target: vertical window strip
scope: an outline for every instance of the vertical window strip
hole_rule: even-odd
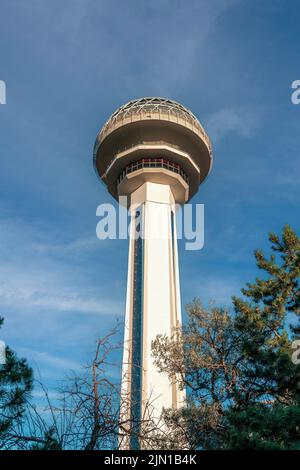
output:
[[[143,323],[143,266],[144,262],[143,222],[143,218],[142,205],[136,211],[135,218],[139,217],[139,221],[135,227],[137,235],[134,241],[133,292],[132,332],[132,351],[131,374],[131,422],[132,434],[130,440],[130,446],[132,450],[140,450],[140,445],[138,435],[140,430],[142,407],[142,371]]]

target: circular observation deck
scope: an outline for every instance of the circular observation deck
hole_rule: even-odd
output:
[[[94,167],[97,174],[107,186],[109,191],[117,200],[120,194],[129,194],[146,181],[169,184],[181,188],[175,197],[181,203],[187,202],[198,190],[199,186],[207,176],[212,166],[212,149],[210,140],[200,123],[190,110],[172,100],[156,97],[150,97],[133,100],[117,109],[108,120],[99,133],[94,146]],[[149,163],[141,165],[141,161]],[[157,162],[167,162],[160,165]]]

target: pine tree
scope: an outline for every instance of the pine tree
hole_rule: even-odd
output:
[[[26,359],[19,359],[13,351],[8,347],[6,347],[6,363],[1,365],[0,366],[0,448],[7,448],[7,443],[11,442],[10,433],[21,421],[24,415],[27,401],[29,397],[32,386],[33,375],[32,370],[28,365]],[[0,317],[0,328],[2,325],[4,320]]]
[[[274,234],[269,235],[272,253],[268,260],[260,250],[255,253],[258,268],[264,272],[263,279],[257,278],[254,283],[249,283],[242,291],[243,297],[233,297],[234,313],[227,309],[213,307],[205,309],[197,299],[187,307],[189,320],[185,328],[177,330],[172,338],[158,337],[152,346],[157,366],[173,380],[178,380],[181,386],[186,386],[189,395],[188,406],[178,411],[166,410],[165,418],[170,430],[170,448],[178,443],[187,441],[192,448],[259,449],[300,449],[300,366],[292,362],[293,340],[297,339],[300,331],[299,325],[295,321],[300,314],[299,276],[300,272],[300,240],[289,226],[285,226],[281,238]]]
[[[266,278],[257,278],[254,283],[249,283],[242,291],[244,298],[232,298],[236,314],[235,323],[236,330],[241,334],[241,351],[245,358],[243,374],[247,388],[239,390],[235,406],[227,414],[231,428],[228,434],[228,447],[241,448],[265,448],[269,449],[300,448],[300,367],[292,363],[292,342],[299,333],[299,322],[289,326],[289,316],[300,317],[300,307],[299,277],[300,273],[300,240],[289,226],[285,226],[281,238],[271,232],[269,236],[273,253],[268,260],[261,251],[256,251],[255,255],[258,268],[267,274]],[[275,255],[280,255],[278,260]]]

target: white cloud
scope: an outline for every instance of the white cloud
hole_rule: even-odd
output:
[[[94,298],[89,295],[88,292],[79,294],[75,292],[69,292],[61,286],[49,287],[43,286],[33,287],[32,284],[35,284],[35,279],[29,279],[25,272],[23,277],[17,274],[12,282],[0,282],[0,300],[4,306],[8,305],[11,307],[23,308],[25,310],[36,307],[65,311],[102,314],[117,314],[122,311],[122,307],[119,302],[111,300]]]
[[[139,19],[134,18],[134,23],[131,27],[139,37],[143,38],[145,28],[156,28],[157,34],[150,34],[150,40],[144,43],[145,48],[144,52],[146,57],[151,58],[151,60],[144,61],[142,83],[151,90],[153,94],[171,96],[186,88],[191,81],[197,80],[201,84],[201,73],[197,78],[193,75],[196,67],[201,70],[201,66],[206,68],[207,60],[210,49],[209,36],[217,30],[218,21],[221,15],[242,0],[211,0],[207,2],[191,1],[188,6],[182,2],[167,2],[164,6],[160,3],[152,6],[151,11],[152,15],[145,15],[144,11],[138,13]],[[131,77],[130,83],[131,87],[135,79]],[[127,75],[134,75],[129,70]],[[152,19],[155,12],[155,20]],[[133,68],[136,77],[136,70]]]
[[[47,243],[39,243],[35,245],[35,249],[41,252],[45,252],[58,255],[67,255],[71,254],[72,255],[81,254],[92,249],[96,247],[99,249],[100,245],[95,233],[95,236],[88,236],[79,238],[71,241],[67,243],[51,243],[53,244]]]
[[[41,390],[34,390],[31,392],[31,396],[35,398],[41,398],[45,399],[46,398],[45,393],[45,391]],[[51,391],[47,390],[47,394],[49,399],[55,399],[60,398],[60,394],[59,393],[55,391]]]
[[[62,357],[57,356],[44,351],[40,351],[29,348],[19,348],[18,353],[25,356],[29,361],[30,363],[35,362],[39,368],[40,364],[44,369],[45,366],[56,369],[72,370],[76,370],[81,369],[82,365],[76,361],[72,360],[68,358]]]
[[[140,2],[122,9],[121,15],[119,2],[113,2],[106,0],[99,2],[95,0],[86,2],[72,0],[72,16],[68,4],[60,5],[59,14],[55,2],[47,4],[39,3],[36,7],[40,22],[33,28],[26,27],[25,39],[23,29],[19,33],[23,41],[31,40],[31,50],[43,61],[55,67],[62,65],[66,68],[66,56],[68,65],[79,56],[81,64],[76,71],[77,75],[84,79],[83,86],[87,87],[88,77],[85,70],[92,71],[91,75],[101,79],[102,86],[108,83],[112,86],[117,85],[118,92],[127,87],[127,93],[139,92],[141,85],[152,93],[167,94],[177,92],[191,78],[194,64],[204,64],[209,45],[208,36],[217,30],[219,17],[243,0],[210,0],[206,2],[195,0],[190,0],[188,6],[183,2],[171,0],[164,2]],[[26,24],[33,21],[28,8],[21,8],[22,17],[26,19]],[[52,40],[48,42],[50,27]],[[35,40],[38,27],[39,41]],[[14,13],[20,16],[20,7]],[[119,80],[122,76],[122,87]]]
[[[252,112],[238,110],[227,108],[223,108],[212,114],[206,121],[206,129],[212,140],[214,142],[220,141],[223,137],[229,133],[233,133],[246,138],[251,137],[256,130],[258,125],[258,117]]]
[[[218,306],[228,306],[232,305],[231,296],[240,294],[240,281],[232,277],[223,275],[225,276],[222,278],[213,276],[213,278],[198,276],[196,281],[190,281],[186,287],[185,292],[189,294],[189,301],[195,297],[199,297],[203,304],[207,306],[210,302],[214,302]]]
[[[123,311],[121,302],[115,296],[109,297],[100,284],[93,287],[85,278],[87,266],[77,261],[75,255],[79,255],[90,249],[99,248],[100,244],[96,237],[82,237],[67,243],[59,243],[56,238],[51,242],[51,234],[37,226],[31,225],[19,219],[1,219],[0,224],[0,304],[25,311],[32,309],[39,310],[45,309],[63,311],[117,315]]]

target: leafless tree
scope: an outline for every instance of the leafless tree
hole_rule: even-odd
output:
[[[143,405],[143,414],[139,422],[133,419],[130,410],[133,404],[131,396],[126,396],[121,388],[122,377],[120,356],[124,346],[122,342],[117,340],[119,329],[118,325],[105,336],[97,340],[96,347],[91,362],[82,369],[82,373],[78,374],[73,373],[68,376],[58,390],[58,398],[54,401],[41,381],[37,382],[43,392],[45,404],[42,408],[29,403],[23,419],[19,421],[6,437],[2,447],[6,449],[38,449],[83,450],[124,449],[130,448],[133,439],[138,440],[142,448],[165,449],[173,446],[164,419],[154,419],[154,413],[155,399],[150,398]]]

